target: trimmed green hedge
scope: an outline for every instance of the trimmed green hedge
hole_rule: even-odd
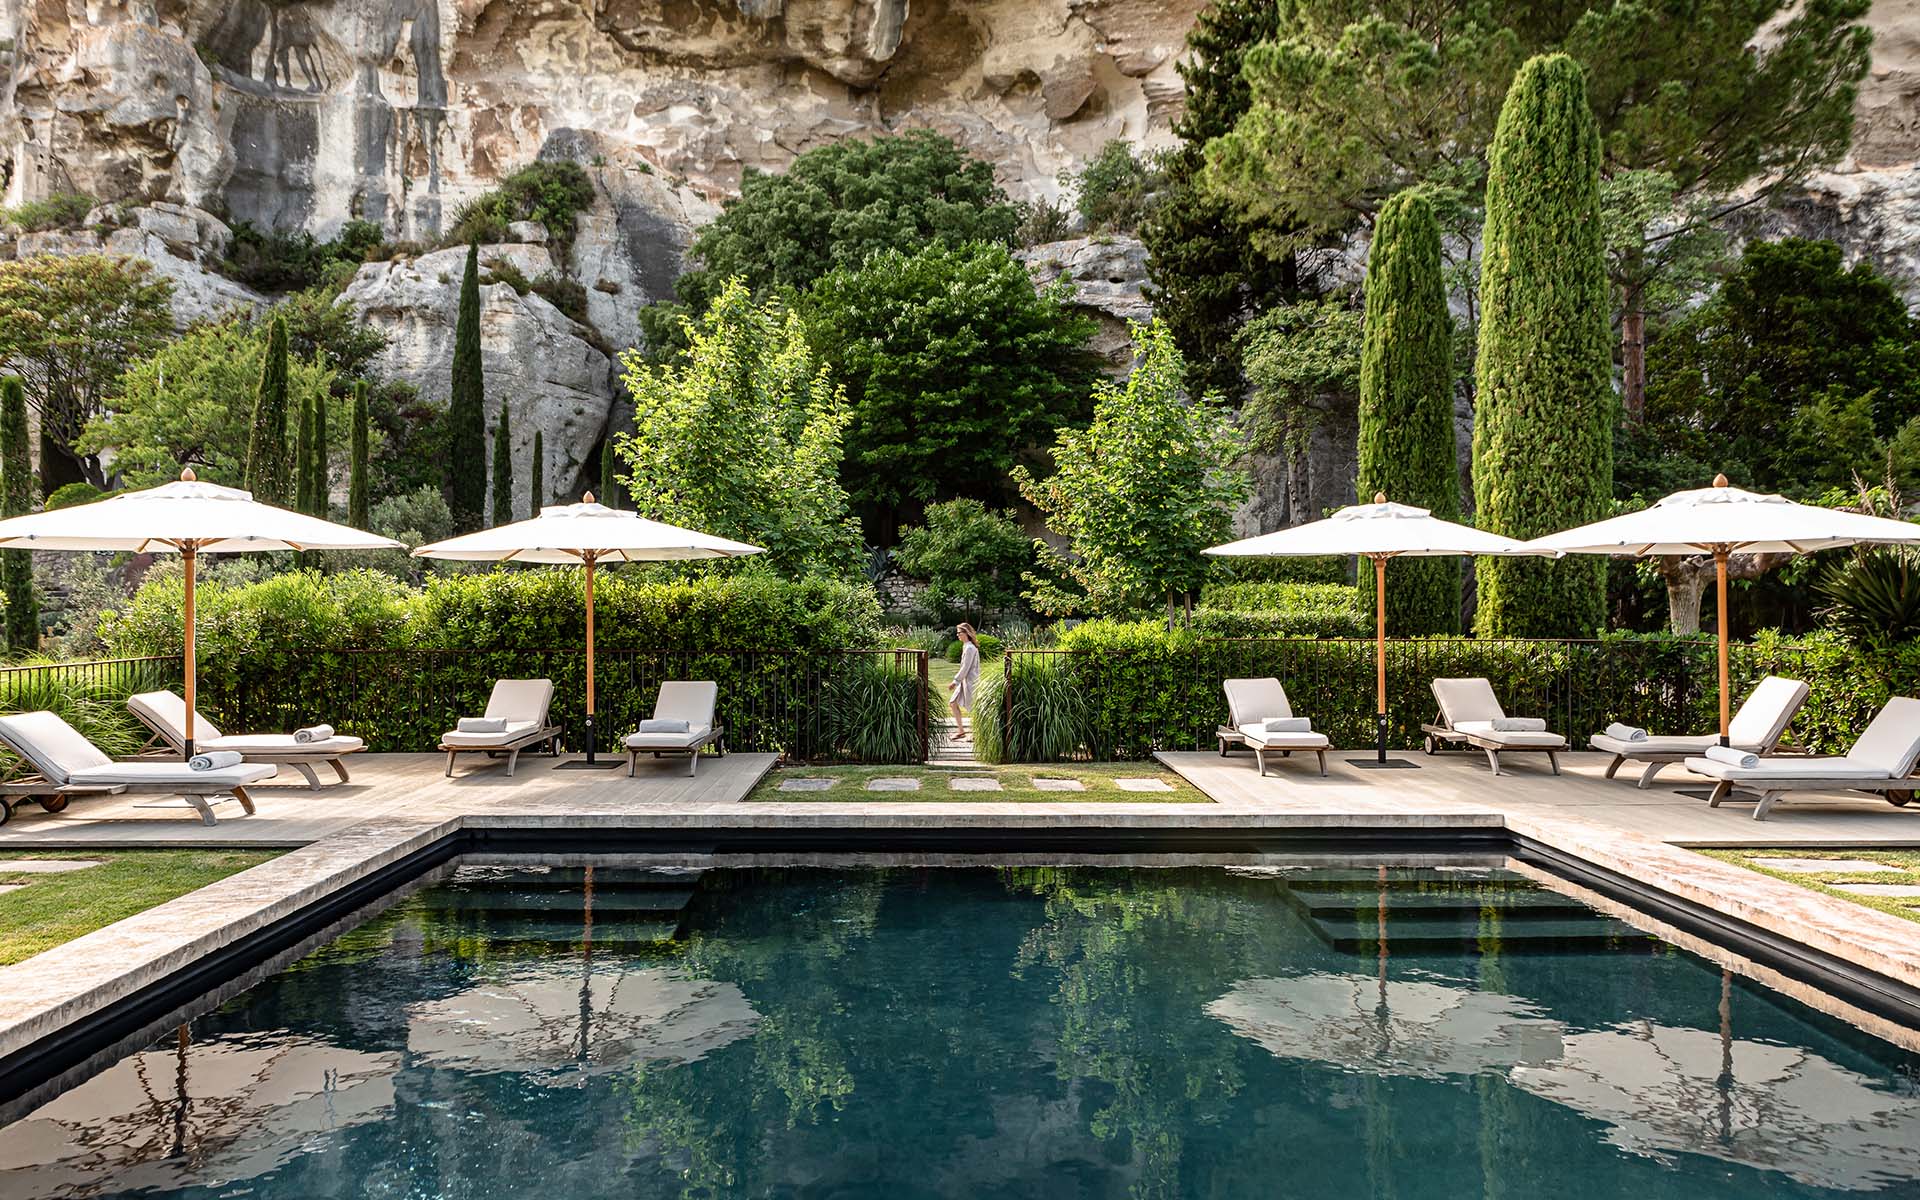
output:
[[[1053,681],[1023,697],[1021,671],[1051,669],[1075,695],[1084,729],[1080,751],[1097,759],[1138,759],[1158,750],[1210,749],[1216,727],[1227,719],[1222,680],[1273,675],[1282,680],[1295,707],[1340,747],[1362,748],[1373,744],[1374,650],[1371,640],[1295,639],[1227,641],[1147,623],[1089,622],[1065,634],[1054,654],[1017,654],[1009,670],[1011,701],[997,689],[992,696],[1014,720],[999,719],[993,740],[1013,761],[1037,740],[1018,727],[1061,690]],[[1406,751],[1420,746],[1419,725],[1435,716],[1429,681],[1440,676],[1489,676],[1510,713],[1543,716],[1578,746],[1613,719],[1658,730],[1710,731],[1718,721],[1712,640],[1622,634],[1591,641],[1491,641],[1445,638],[1392,641],[1388,645],[1389,745]],[[1734,701],[1763,674],[1778,673],[1809,681],[1813,695],[1792,728],[1797,740],[1822,753],[1841,753],[1889,695],[1920,693],[1920,643],[1875,656],[1825,636],[1794,643],[1768,635],[1733,649]]]
[[[1365,637],[1373,634],[1373,616],[1359,606],[1357,589],[1345,584],[1277,582],[1242,582],[1209,585],[1202,593],[1201,608],[1192,615],[1192,631],[1203,638]]]

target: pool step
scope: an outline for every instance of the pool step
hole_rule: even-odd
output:
[[[596,948],[644,947],[675,939],[704,872],[696,869],[613,866],[564,866],[469,864],[458,868],[447,883],[421,894],[416,900],[428,921],[464,928],[482,924],[494,945],[549,948],[581,946],[587,940],[589,897],[592,917],[591,944]]]
[[[1564,920],[1501,922],[1496,933],[1476,920],[1453,924],[1388,922],[1385,941],[1389,955],[1434,953],[1471,954],[1487,952],[1489,936],[1497,937],[1497,952],[1509,955],[1531,955],[1592,952],[1602,949],[1619,949],[1624,942],[1640,942],[1652,947],[1656,940],[1623,922],[1601,917],[1584,917]],[[1382,942],[1376,925],[1356,923],[1343,926],[1309,921],[1315,935],[1335,950],[1365,956],[1377,954]]]
[[[1544,889],[1504,871],[1392,870],[1383,880],[1378,871],[1336,869],[1279,880],[1281,894],[1322,942],[1339,951],[1364,955],[1377,954],[1381,946],[1380,911],[1384,902],[1386,913],[1385,943],[1389,953],[1478,953],[1488,949],[1487,938],[1497,936],[1501,953],[1539,954],[1596,950],[1626,940],[1647,941],[1646,935],[1621,921],[1599,915],[1576,900]]]
[[[516,949],[547,952],[558,949],[577,949],[589,944],[589,931],[584,921],[524,917],[505,921],[490,920],[484,928],[490,952],[509,952]],[[676,939],[681,923],[676,919],[638,919],[624,918],[602,921],[597,915],[590,932],[590,944],[594,950],[613,952],[642,950]]]
[[[1515,919],[1586,913],[1592,911],[1572,898],[1538,890],[1498,887],[1416,891],[1388,889],[1383,896],[1377,889],[1353,889],[1293,888],[1290,895],[1296,906],[1315,917],[1345,914],[1376,914],[1384,901],[1390,920],[1432,914],[1448,914],[1490,907],[1500,910],[1504,917]]]

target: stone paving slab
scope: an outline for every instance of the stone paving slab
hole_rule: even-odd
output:
[[[1036,790],[1054,792],[1082,792],[1086,790],[1083,782],[1077,779],[1034,777],[1032,783]]]
[[[921,782],[918,778],[908,777],[881,777],[867,781],[864,790],[872,792],[916,792],[921,790]]]
[[[999,792],[1004,790],[999,779],[991,776],[956,776],[949,780],[950,789],[957,792]]]
[[[1784,857],[1756,857],[1751,860],[1753,864],[1788,873],[1805,874],[1899,872],[1901,868],[1887,864],[1863,859]]]
[[[100,865],[100,860],[32,859],[16,859],[12,860],[0,860],[0,874],[57,874],[86,869]]]
[[[789,778],[781,781],[776,788],[779,792],[822,792],[832,789],[837,781],[830,778]]]
[[[20,890],[29,885],[25,884],[0,884],[0,894],[5,894],[11,892]]]
[[[1115,782],[1118,788],[1123,791],[1139,793],[1172,792],[1174,788],[1164,780],[1155,778],[1117,778]]]

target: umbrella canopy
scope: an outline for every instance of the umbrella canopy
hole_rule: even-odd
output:
[[[1428,509],[1388,502],[1383,494],[1377,492],[1373,503],[1348,506],[1321,520],[1210,548],[1204,553],[1224,557],[1323,556],[1361,555],[1372,559],[1375,571],[1376,619],[1377,763],[1386,764],[1387,707],[1385,669],[1386,618],[1385,575],[1387,560],[1397,557],[1429,557],[1463,555],[1525,555],[1557,557],[1558,551],[1536,548],[1513,539],[1433,517]]]
[[[1528,546],[1558,552],[1634,556],[1711,555],[1715,561],[1718,593],[1718,663],[1721,736],[1724,743],[1730,723],[1727,599],[1727,560],[1733,553],[1804,553],[1859,544],[1920,544],[1920,525],[1793,502],[1777,495],[1755,493],[1729,486],[1725,476],[1719,475],[1712,487],[1678,492],[1661,499],[1649,508],[1532,540]]]
[[[195,578],[197,554],[287,550],[363,550],[403,548],[401,542],[255,501],[250,492],[198,481],[189,467],[179,480],[153,488],[118,494],[94,503],[0,520],[0,548],[84,552],[179,552],[185,560],[184,681],[186,705],[184,757],[192,758],[196,696]]]
[[[681,561],[739,557],[763,552],[761,547],[654,521],[596,503],[590,491],[580,504],[545,506],[537,517],[421,546],[412,552],[415,556],[435,559],[585,565],[586,656],[586,719],[587,749],[584,766],[617,765],[595,757],[594,598],[595,569],[598,562]]]

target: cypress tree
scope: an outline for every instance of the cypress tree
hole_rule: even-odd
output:
[[[1430,202],[1418,192],[1406,191],[1389,198],[1375,222],[1365,278],[1365,330],[1360,369],[1358,499],[1365,504],[1381,491],[1389,500],[1428,509],[1439,519],[1459,521],[1460,499],[1453,427],[1451,326],[1442,274],[1440,227]],[[1399,636],[1459,632],[1461,569],[1456,557],[1409,557],[1390,565],[1387,610],[1389,631]],[[1364,566],[1357,574],[1367,609],[1372,608],[1373,572]]]
[[[313,512],[312,448],[313,432],[313,408],[310,396],[302,396],[298,403],[299,407],[294,455],[295,473],[295,510],[309,514]]]
[[[259,502],[284,505],[289,499],[290,467],[288,436],[288,334],[284,318],[276,313],[270,324],[267,348],[257,389],[249,439],[244,485]]]
[[[1505,99],[1489,155],[1476,376],[1477,408],[1473,445],[1476,515],[1481,528],[1523,540],[1599,519],[1609,512],[1612,493],[1612,431],[1616,406],[1611,385],[1609,294],[1603,258],[1598,183],[1601,148],[1581,66],[1566,54],[1531,58],[1518,72]],[[1600,557],[1575,555],[1559,561],[1489,558],[1479,561],[1477,630],[1482,636],[1591,637],[1604,622],[1606,562]]]
[[[508,405],[503,399],[494,436],[492,467],[493,510],[492,521],[495,527],[513,522],[513,479]]]
[[[445,470],[447,498],[457,531],[468,532],[480,528],[484,515],[486,477],[476,467],[485,460],[484,393],[480,339],[477,243],[470,243],[460,290],[452,368],[451,391],[447,417],[449,432]]]
[[[329,468],[327,414],[327,395],[323,393],[313,398],[310,422],[310,498],[312,515],[324,519],[329,515]]]
[[[352,388],[352,413],[350,435],[350,456],[348,506],[348,524],[363,530],[369,528],[368,463],[369,453],[369,420],[366,381],[357,381]]]
[[[0,382],[0,516],[10,517],[28,514],[34,501],[34,481],[30,457],[27,406],[23,381],[15,376]],[[17,654],[37,649],[39,633],[38,599],[33,580],[31,550],[0,550],[0,590],[4,590],[6,642],[9,649]]]
[[[602,504],[610,508],[621,508],[615,475],[616,457],[613,445],[613,440],[610,435],[601,445],[601,468],[599,489],[596,499]]]
[[[543,435],[541,430],[536,429],[533,442],[529,492],[530,496],[529,517],[538,516],[542,507],[546,504],[544,477],[544,458]]]

